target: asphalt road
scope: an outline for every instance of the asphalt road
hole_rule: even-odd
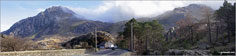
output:
[[[129,52],[129,51],[121,49],[114,49],[116,50],[108,49],[102,49],[97,52],[93,53],[89,53],[89,55],[122,55],[124,53]]]

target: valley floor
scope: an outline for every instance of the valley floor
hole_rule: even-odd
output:
[[[94,50],[79,49],[64,49],[60,50],[40,50],[28,51],[24,51],[8,52],[0,52],[0,56],[85,56],[98,55],[102,55],[102,56],[106,55],[104,56],[108,55],[106,56],[113,55],[123,55],[121,56],[125,55],[126,56],[130,54],[130,52],[126,50],[120,49],[114,49],[116,50],[108,49],[101,49],[97,52],[92,51]]]
[[[85,52],[90,52],[88,50],[84,49],[64,49],[60,50],[41,50],[27,51],[22,51],[8,52],[0,52],[0,56],[66,56],[79,55],[87,53]]]

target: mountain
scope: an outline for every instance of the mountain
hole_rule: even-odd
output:
[[[183,7],[175,8],[174,10],[170,11],[168,11],[162,14],[155,17],[149,18],[139,18],[136,20],[141,21],[145,21],[158,20],[160,24],[161,24],[163,25],[165,30],[169,29],[171,27],[175,26],[177,21],[178,21],[185,18],[186,14],[188,13],[194,17],[195,18],[194,22],[198,22],[203,19],[204,19],[204,13],[203,15],[204,11],[204,8],[208,8],[211,9],[212,13],[214,11],[213,9],[205,5],[199,4],[190,4],[190,5]]]
[[[94,31],[93,29],[96,28],[100,31],[105,31],[112,34],[115,38],[118,34],[117,32],[119,32],[123,31],[124,25],[124,24],[129,21],[122,21],[115,23],[111,23],[96,21],[88,20],[84,17],[75,13],[71,10],[67,8],[60,6],[53,6],[49,8],[48,8],[44,11],[39,13],[38,15],[21,20],[13,25],[6,31],[5,31],[1,33],[9,35],[11,33],[17,36],[24,37],[30,37],[34,39],[42,38],[54,35],[58,35],[62,36],[69,37],[79,36]],[[171,27],[175,26],[176,22],[182,19],[184,19],[187,13],[189,13],[197,20],[193,20],[197,22],[200,21],[198,20],[204,19],[202,12],[204,12],[204,8],[211,8],[205,5],[197,4],[190,4],[190,5],[183,7],[175,8],[174,10],[170,11],[168,11],[160,15],[154,16],[156,17],[146,18],[137,18],[137,21],[147,21],[158,20],[160,24],[162,24],[163,25],[165,30],[167,30]],[[214,11],[213,8],[212,11]]]
[[[10,33],[16,35],[14,36],[25,37],[30,37],[34,39],[36,39],[47,36],[54,35],[59,35],[67,37],[76,36],[89,33],[90,32],[95,31],[91,29],[97,28],[99,30],[103,30],[103,31],[113,23],[98,22],[100,21],[85,20],[87,19],[75,13],[71,10],[65,7],[59,6],[53,6],[51,7],[46,9],[45,11],[41,12],[35,16],[26,18],[26,19],[21,20],[18,22],[17,22],[6,31],[5,31],[1,33],[9,35]]]
[[[176,22],[182,19],[184,19],[187,13],[191,14],[195,19],[195,20],[193,21],[198,22],[203,19],[205,19],[203,14],[204,10],[204,8],[208,8],[213,12],[215,11],[211,8],[205,5],[199,4],[190,4],[190,5],[183,7],[175,8],[174,10],[168,11],[162,14],[152,17],[147,17],[137,18],[136,20],[140,22],[152,21],[153,20],[158,20],[160,24],[162,24],[166,32],[170,27],[172,27],[176,26]],[[126,21],[121,21],[113,24],[110,28],[110,30],[111,28],[110,33],[113,35],[117,36],[118,35],[117,31],[118,32],[124,31],[123,30],[125,26],[124,25],[127,21],[128,23],[127,19]]]

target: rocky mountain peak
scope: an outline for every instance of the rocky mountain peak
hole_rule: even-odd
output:
[[[193,8],[197,8],[206,7],[206,5],[200,4],[191,4],[186,7]]]
[[[68,8],[67,7],[57,6],[53,6],[48,8],[44,11],[42,12],[41,12],[36,16],[39,17],[50,17],[48,19],[57,20],[61,20],[76,19],[83,19],[84,21],[85,17],[82,16],[77,14]]]
[[[201,4],[191,4],[185,7],[182,7],[176,8],[175,7],[174,12],[181,13],[183,13],[193,11],[198,11],[203,9],[204,8],[210,8],[211,10],[211,8],[205,5]]]
[[[75,14],[73,11],[65,7],[59,6],[53,6],[51,7],[46,9],[44,12],[51,12],[49,13],[59,12],[68,13]]]
[[[78,22],[81,21],[85,21],[86,19],[82,16],[78,15],[71,10],[65,7],[59,6],[53,6],[49,8],[48,8],[44,11],[39,13],[38,15],[31,17],[29,17],[25,19],[23,19],[16,23],[12,26],[8,30],[3,32],[3,34],[7,34],[7,35],[11,33],[12,33],[17,36],[24,37],[30,37],[34,36],[38,37],[43,35],[52,34],[57,34],[57,31],[62,31],[63,33],[64,28],[69,27],[70,27],[71,24],[75,24],[76,26],[80,25],[81,24],[76,22]],[[75,29],[70,29],[73,30]],[[76,25],[75,23],[77,23]]]
[[[42,17],[41,16],[55,17],[71,17],[77,15],[76,13],[75,13],[71,10],[65,7],[59,6],[53,6],[48,8],[44,11],[39,13],[38,16]]]

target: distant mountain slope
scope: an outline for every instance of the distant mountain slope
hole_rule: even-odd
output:
[[[213,11],[214,11],[213,9],[205,5],[199,4],[191,4],[185,7],[181,7],[173,9],[175,10],[169,11],[168,11],[162,14],[155,17],[149,18],[140,18],[136,20],[141,21],[145,21],[158,20],[161,25],[162,23],[165,29],[169,29],[171,27],[175,26],[177,21],[181,20],[179,19],[184,19],[187,13],[191,14],[195,19],[194,21],[196,22],[202,19],[204,19],[204,14],[203,16],[204,10],[204,8],[209,8]]]
[[[195,19],[194,21],[198,22],[199,20],[204,19],[204,14],[203,16],[204,10],[203,8],[209,8],[213,11],[214,11],[213,9],[205,5],[199,4],[191,4],[185,7],[181,7],[173,9],[175,10],[168,11],[160,15],[154,17],[148,18],[145,17],[141,18],[137,18],[137,21],[143,22],[147,21],[158,20],[160,24],[161,24],[165,27],[164,28],[166,31],[171,27],[175,26],[177,21],[178,21],[185,18],[185,16],[187,13],[187,12],[191,14],[194,18],[195,16],[196,21]],[[118,32],[119,32],[123,31],[124,25],[124,24],[129,21],[119,21],[121,22],[114,23],[112,27],[111,26],[112,30],[110,30],[113,35],[118,35],[117,31]]]
[[[11,33],[17,36],[23,37],[27,37],[38,38],[47,35],[55,35],[55,34],[63,36],[71,36],[85,34],[90,32],[94,30],[91,30],[95,28],[95,27],[99,29],[97,30],[105,30],[105,28],[110,26],[113,23],[107,23],[96,21],[87,20],[82,16],[75,14],[74,12],[67,8],[59,6],[52,6],[54,7],[47,8],[44,12],[40,12],[38,15],[21,20],[20,21],[16,23],[12,26],[7,31],[1,32],[4,34],[9,34]]]

